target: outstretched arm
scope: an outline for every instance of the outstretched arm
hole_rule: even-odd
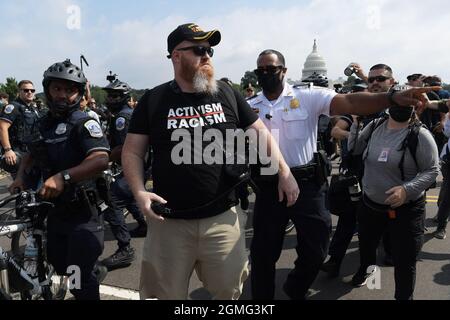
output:
[[[331,103],[330,110],[331,115],[353,114],[358,115],[368,115],[383,111],[384,109],[389,108],[392,104],[389,98],[389,93],[354,93],[345,95],[339,94],[334,97]],[[395,93],[392,98],[395,103],[401,106],[414,106],[419,109],[425,108],[428,101],[423,94],[434,90],[438,90],[440,87],[427,87],[423,88],[414,88]]]

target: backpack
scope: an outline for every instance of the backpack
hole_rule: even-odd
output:
[[[404,164],[406,150],[409,149],[416,166],[418,169],[417,154],[418,138],[421,127],[426,128],[420,121],[417,120],[408,125],[408,132],[405,138],[402,143],[401,147],[399,151],[403,151],[403,153],[398,166],[401,173],[402,180],[405,181]],[[364,171],[364,163],[365,157],[361,154],[363,154],[365,150],[359,155],[354,155],[354,150],[349,150],[349,163],[350,171],[361,179]],[[365,140],[367,149],[367,147],[374,131],[384,123],[388,118],[388,116],[385,116],[374,120],[367,125],[370,126],[369,136]],[[357,135],[356,141],[358,137]]]

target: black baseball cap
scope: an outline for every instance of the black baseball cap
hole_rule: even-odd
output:
[[[214,30],[206,32],[201,29],[197,24],[193,23],[189,23],[178,26],[168,37],[168,51],[171,55],[175,47],[179,44],[184,41],[208,41],[211,46],[215,46],[220,43],[221,39],[221,35],[218,30]]]

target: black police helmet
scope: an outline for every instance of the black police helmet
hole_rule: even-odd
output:
[[[112,112],[118,111],[127,103],[130,97],[131,90],[132,90],[130,86],[126,83],[121,81],[117,78],[116,80],[107,85],[107,86],[101,89],[105,90],[108,93],[116,93],[120,95],[121,95],[122,99],[121,100],[114,103],[106,103],[106,105]]]
[[[132,90],[130,86],[128,84],[117,79],[111,83],[105,87],[104,86],[103,90],[108,91],[119,92],[125,95],[128,95],[131,91]]]
[[[66,59],[65,61],[56,63],[50,66],[44,73],[43,85],[49,108],[52,113],[55,117],[67,117],[72,112],[80,108],[80,102],[86,90],[87,79],[81,69],[77,66],[71,63],[70,59]],[[58,103],[54,103],[49,93],[49,85],[52,80],[65,80],[73,82],[79,87],[79,95],[75,103],[70,105]]]
[[[316,86],[328,88],[329,84],[328,78],[320,74],[314,73],[312,75],[302,80],[302,82],[309,83],[313,83],[314,86]]]
[[[14,151],[14,152],[16,155],[16,163],[15,165],[11,165],[6,162],[6,160],[5,155],[2,155],[0,159],[0,167],[4,170],[9,173],[17,173],[18,169],[19,169],[20,163],[23,157],[22,153],[18,151]]]

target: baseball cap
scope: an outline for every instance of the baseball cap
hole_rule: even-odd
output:
[[[168,51],[171,55],[175,47],[179,44],[184,41],[208,41],[211,46],[215,46],[220,43],[221,39],[221,35],[218,30],[214,30],[205,32],[195,23],[189,23],[178,26],[168,37]]]

